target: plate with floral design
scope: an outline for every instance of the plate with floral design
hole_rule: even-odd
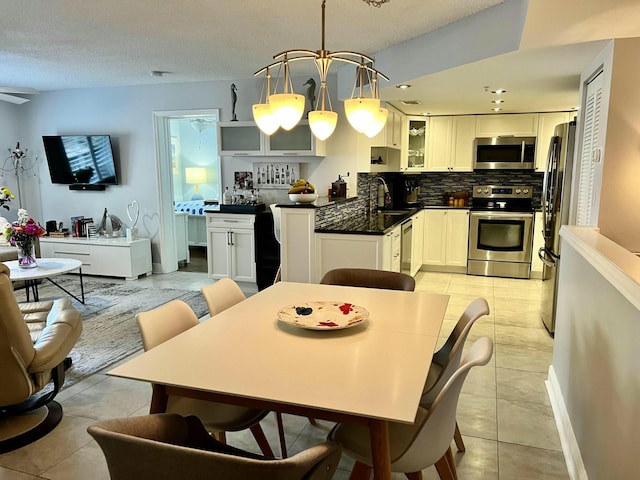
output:
[[[313,302],[304,302],[282,308],[278,313],[279,319],[284,322],[301,328],[317,330],[333,330],[349,328],[358,325],[368,318],[369,312],[363,307],[346,302],[328,301],[317,301]]]

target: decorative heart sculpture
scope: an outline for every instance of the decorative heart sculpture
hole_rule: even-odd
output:
[[[133,229],[136,225],[139,218],[139,206],[138,202],[135,200],[128,204],[127,207],[127,214],[130,221],[132,223],[131,228]]]

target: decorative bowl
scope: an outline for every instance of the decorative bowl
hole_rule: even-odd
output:
[[[297,203],[311,203],[318,199],[318,194],[316,193],[308,193],[306,194],[299,193],[295,194],[288,194],[289,196],[290,201]]]

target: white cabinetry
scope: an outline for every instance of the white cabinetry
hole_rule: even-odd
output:
[[[123,277],[129,280],[135,280],[140,275],[151,274],[152,268],[150,240],[146,238],[128,241],[124,237],[89,239],[72,237],[58,238],[52,238],[42,237],[40,241],[41,256],[45,258],[70,258],[80,260],[82,264],[82,273],[93,275]]]
[[[188,215],[188,244],[192,246],[207,246],[206,223],[206,217],[203,215]]]
[[[506,114],[484,115],[478,115],[476,123],[476,137],[482,137],[511,136],[536,137],[538,130],[538,114],[533,113],[531,114]]]
[[[372,138],[372,147],[384,147],[400,149],[402,145],[403,135],[403,128],[405,120],[405,115],[387,104],[388,114],[386,125],[379,134]]]
[[[412,236],[411,269],[411,273],[414,277],[420,270],[423,263],[423,254],[424,224],[424,211],[418,211],[412,218]]]
[[[469,226],[469,211],[465,209],[426,209],[424,213],[424,236],[423,265],[447,267],[453,271],[462,271],[466,269]]]
[[[174,231],[175,237],[174,237],[176,248],[176,254],[178,262],[183,261],[187,263],[190,263],[190,258],[188,246],[188,231],[187,220],[188,214],[185,212],[175,212],[175,218]]]
[[[431,117],[429,123],[427,148],[426,171],[473,171],[473,148],[476,131],[476,116],[469,116],[455,116]]]
[[[425,170],[425,160],[428,148],[427,143],[427,138],[429,126],[429,121],[426,117],[412,116],[407,116],[405,122],[407,127],[405,132],[406,149],[403,148],[400,171],[411,172],[420,172]]]
[[[535,170],[539,172],[545,172],[549,148],[551,139],[554,133],[555,127],[559,124],[570,121],[574,115],[570,112],[553,112],[549,113],[543,113],[539,114],[538,133],[536,143],[536,153]]]
[[[228,277],[238,281],[255,282],[256,278],[254,239],[254,228],[255,216],[247,214],[215,214],[206,214],[207,222],[207,231],[208,249],[207,253],[208,265],[208,273],[210,278],[221,278]]]
[[[242,122],[222,122],[218,123],[219,143],[219,155],[236,156],[325,156],[325,142],[317,140],[311,132],[308,121],[303,120],[290,131],[280,129],[270,136],[266,135],[260,131],[255,122],[248,121]]]

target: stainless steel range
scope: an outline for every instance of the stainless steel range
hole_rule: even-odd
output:
[[[487,185],[474,187],[470,219],[467,274],[476,275],[521,278],[529,278],[531,269],[534,212],[532,206],[532,186],[503,186]]]

